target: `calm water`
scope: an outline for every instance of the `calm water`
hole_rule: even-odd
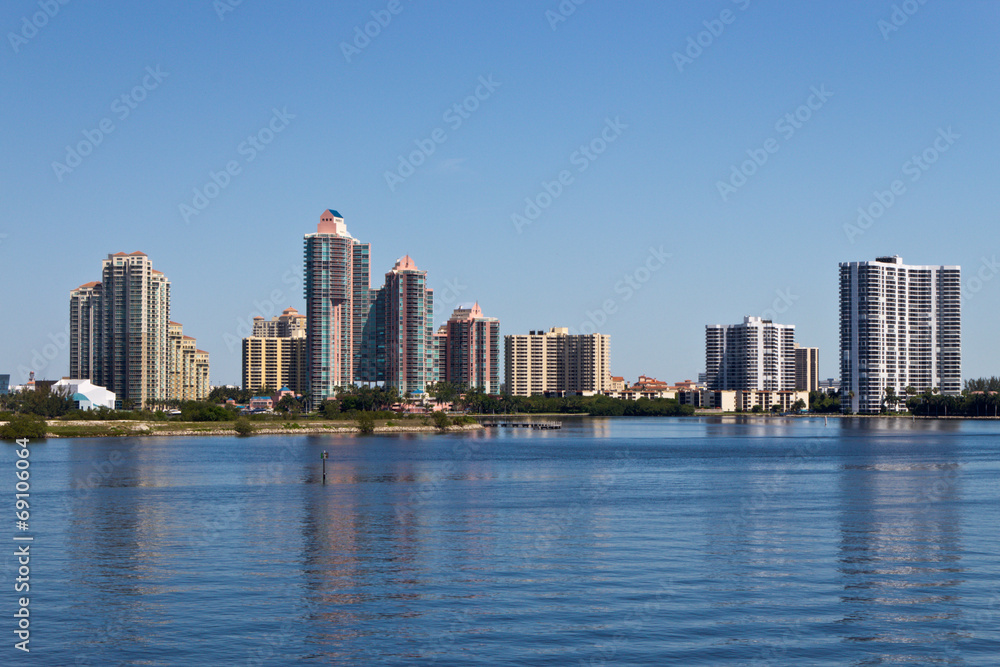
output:
[[[31,648],[34,665],[279,665],[295,663],[377,665],[584,665],[617,664],[710,665],[1000,665],[1000,423],[817,419],[763,422],[711,419],[575,419],[558,431],[492,430],[465,436],[66,439],[32,445]],[[13,514],[13,445],[3,444],[4,499]],[[13,610],[14,557],[3,556],[3,608]],[[13,621],[4,613],[8,646],[0,648],[0,664],[23,659],[12,647]],[[329,451],[326,486],[321,483],[320,452]]]

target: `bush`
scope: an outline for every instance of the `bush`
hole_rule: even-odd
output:
[[[431,418],[434,426],[441,430],[446,430],[452,422],[448,415],[443,411],[433,411]]]
[[[241,416],[234,421],[234,429],[239,436],[247,436],[251,435],[255,432],[255,428],[248,418]]]
[[[13,440],[24,438],[35,439],[41,439],[45,437],[46,433],[46,420],[42,417],[37,415],[21,414],[17,414],[12,416],[7,424],[0,428],[0,439]]]
[[[338,401],[334,400],[327,400],[322,405],[319,411],[322,417],[326,419],[336,419],[340,417],[340,406]]]
[[[375,426],[375,417],[370,412],[362,411],[356,414],[355,420],[360,433],[365,434],[370,434],[374,432]]]

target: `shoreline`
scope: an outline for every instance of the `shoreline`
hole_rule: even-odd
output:
[[[255,429],[253,433],[246,436],[240,436],[233,427],[233,422],[184,422],[182,428],[171,428],[169,423],[125,420],[78,420],[70,421],[46,420],[47,428],[45,439],[121,437],[133,437],[236,436],[250,438],[262,435],[360,435],[360,428],[345,423],[326,425],[283,425],[274,427],[269,424]],[[477,424],[450,425],[444,430],[432,425],[380,425],[375,427],[373,434],[405,433],[443,433],[482,430],[484,426]]]

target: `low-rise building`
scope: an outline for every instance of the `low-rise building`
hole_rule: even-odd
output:
[[[707,409],[715,409],[724,412],[735,412],[737,407],[737,392],[734,390],[712,390],[704,389],[699,392],[701,399],[701,407]]]
[[[271,411],[274,407],[274,402],[271,396],[253,396],[249,403],[249,408],[251,411],[256,410],[262,410]]]
[[[88,379],[79,379],[63,378],[54,383],[51,390],[56,393],[62,393],[70,397],[74,404],[76,409],[87,410],[104,407],[110,409],[116,409],[116,394],[103,387],[95,385]]]
[[[783,390],[779,391],[759,390],[738,390],[735,397],[737,409],[746,412],[752,411],[754,407],[758,407],[763,411],[768,412],[777,404],[782,412],[792,411],[794,405],[798,400],[802,400],[807,410],[809,406],[809,392],[802,391]]]

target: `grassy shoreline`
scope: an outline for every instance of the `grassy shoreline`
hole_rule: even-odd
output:
[[[237,436],[233,422],[170,422],[123,420],[87,420],[65,421],[57,420],[46,420],[46,438],[197,436]],[[255,429],[251,436],[266,435],[360,434],[360,430],[353,421],[318,422],[303,420],[282,422],[252,422]],[[376,422],[374,434],[400,433],[443,432],[433,425],[388,423],[393,420],[380,420]],[[483,428],[479,423],[448,426],[447,432],[478,430]]]

